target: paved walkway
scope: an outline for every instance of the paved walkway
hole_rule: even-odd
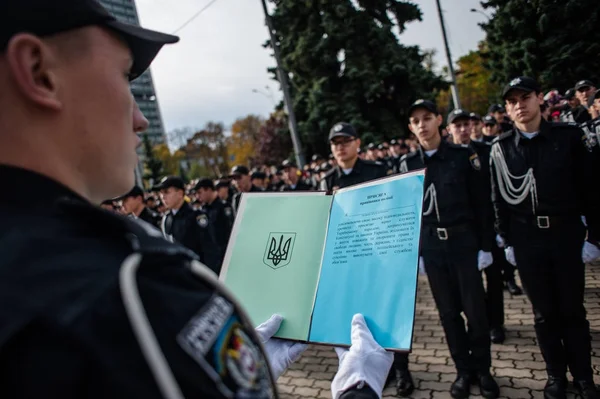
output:
[[[533,324],[533,318],[529,302],[524,295],[513,297],[505,291],[505,303],[507,338],[504,344],[492,346],[492,372],[501,388],[501,397],[515,399],[543,398],[543,389],[546,379],[545,366],[537,345]],[[419,278],[417,311],[413,351],[410,357],[410,366],[417,388],[411,397],[427,399],[450,398],[449,392],[450,384],[455,378],[455,369],[449,354],[443,332],[426,277]],[[330,383],[337,369],[338,359],[332,348],[313,345],[308,349],[300,360],[277,381],[282,399],[303,398],[331,398]],[[600,382],[600,304],[600,264],[588,265],[586,281],[586,305],[588,312],[588,319],[591,323],[593,362],[597,383]],[[384,392],[384,398],[395,398],[395,388],[389,387]],[[481,398],[478,387],[473,387],[471,398]],[[579,397],[572,391],[568,398]]]

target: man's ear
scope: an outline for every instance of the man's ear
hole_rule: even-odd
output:
[[[538,93],[537,98],[538,96],[539,103],[540,105],[544,104],[544,93],[540,93],[542,92]]]
[[[53,110],[60,110],[62,107],[62,102],[58,99],[56,75],[54,69],[56,66],[56,55],[52,48],[45,43],[39,38],[30,34],[18,34],[9,41],[5,54],[9,69],[16,87],[24,98],[38,106]]]

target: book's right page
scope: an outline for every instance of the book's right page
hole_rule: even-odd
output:
[[[394,176],[343,189],[335,193],[332,204],[324,252],[310,332],[310,342],[350,346],[350,331],[352,316],[357,313],[363,314],[376,341],[384,348],[400,351],[410,351],[413,331],[415,310],[424,179],[425,172],[421,170],[406,174]]]

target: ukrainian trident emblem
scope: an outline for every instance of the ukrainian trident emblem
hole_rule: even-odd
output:
[[[290,263],[294,245],[296,236],[296,233],[270,233],[267,242],[263,263],[272,268],[277,269],[285,266]]]

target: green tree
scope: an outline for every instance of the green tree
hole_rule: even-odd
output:
[[[145,173],[143,178],[149,180],[153,183],[158,181],[162,177],[163,173],[163,162],[157,158],[155,153],[154,148],[150,140],[148,135],[142,134],[142,139],[144,154],[144,159]]]
[[[308,1],[286,0],[270,0],[275,7],[273,18],[275,33],[281,49],[284,68],[290,77],[294,105],[304,146],[308,154],[316,152],[327,153],[327,133],[336,122],[345,121],[352,123],[361,134],[370,134],[380,139],[406,134],[407,124],[406,110],[413,101],[421,97],[432,97],[435,91],[445,87],[445,83],[431,71],[427,71],[423,66],[426,56],[418,47],[401,45],[395,32],[403,32],[406,23],[421,19],[421,12],[417,6],[406,0],[316,0]]]
[[[583,79],[595,79],[599,77],[600,65],[600,29],[600,10],[597,0],[566,0],[562,1],[550,0],[482,0],[482,6],[493,12],[493,17],[489,22],[482,25],[487,34],[486,40],[489,47],[486,64],[492,72],[492,77],[495,82],[505,84],[516,76],[525,75],[536,78],[545,89],[555,88],[565,90],[573,86],[576,81]]]
[[[486,50],[485,43],[481,43],[478,51],[473,51],[458,59],[456,73],[461,105],[465,109],[471,112],[475,112],[482,115],[486,114],[489,105],[498,102],[501,89],[501,85],[491,81],[491,72],[485,68],[483,59]],[[440,111],[446,113],[450,111],[452,106],[451,94],[449,90],[444,90],[438,95],[437,102]]]

